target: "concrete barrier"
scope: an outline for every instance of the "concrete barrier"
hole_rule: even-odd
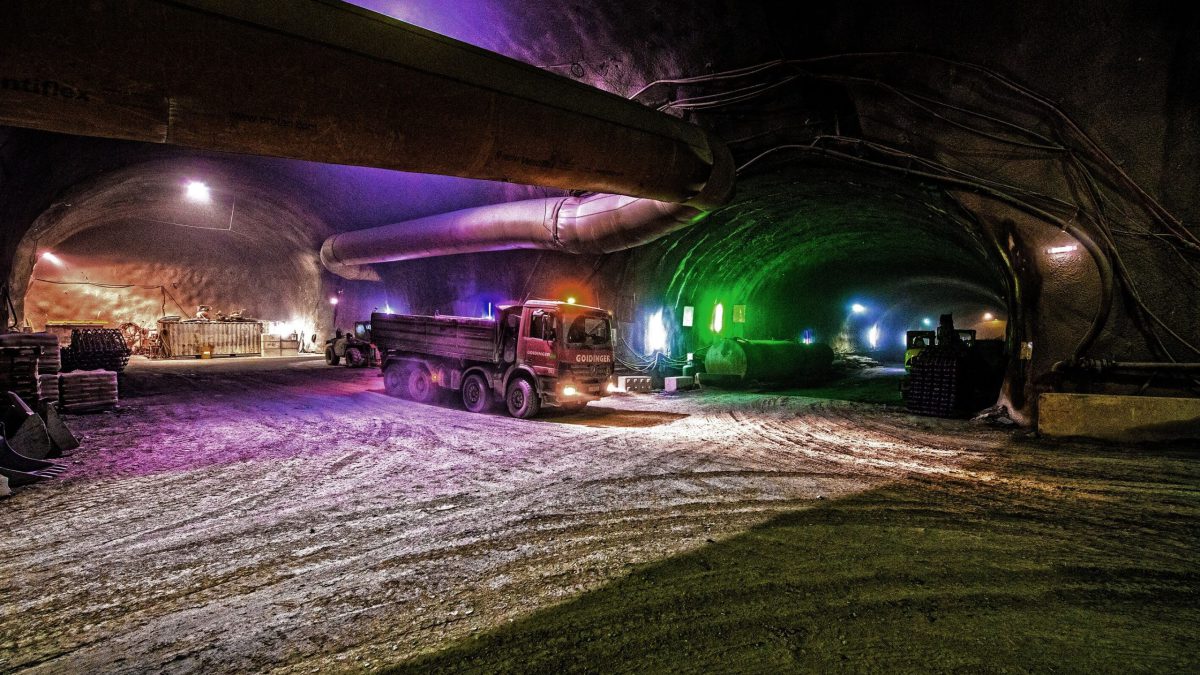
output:
[[[1079,437],[1124,442],[1200,439],[1200,398],[1180,398],[1054,393],[1044,393],[1039,397],[1038,416],[1038,433],[1048,437]]]
[[[652,390],[652,384],[651,377],[647,376],[617,376],[617,387],[618,391],[627,392],[648,392]]]
[[[689,390],[695,388],[696,385],[694,376],[676,376],[674,377],[668,377],[664,378],[664,391],[671,392]]]

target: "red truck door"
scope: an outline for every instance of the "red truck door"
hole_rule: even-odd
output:
[[[557,357],[555,349],[557,330],[557,316],[554,312],[543,309],[527,309],[525,313],[520,352],[524,360],[538,375],[557,375]]]

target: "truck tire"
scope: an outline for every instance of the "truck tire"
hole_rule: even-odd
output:
[[[399,363],[393,363],[388,365],[384,372],[384,382],[385,390],[389,396],[404,398],[408,398],[407,389],[408,373],[406,367]]]
[[[540,409],[540,401],[533,384],[524,378],[517,378],[509,383],[506,394],[506,407],[511,416],[521,419],[528,419],[537,415]]]
[[[411,400],[422,403],[428,403],[434,399],[436,392],[436,386],[433,382],[427,369],[421,366],[417,366],[409,369],[407,380],[407,390],[408,396]]]
[[[349,347],[345,353],[346,366],[354,368],[363,367],[366,362],[366,358],[360,348],[356,347]]]
[[[328,346],[325,350],[325,359],[328,365],[335,366],[339,364],[340,359],[336,354],[332,346]]]
[[[462,387],[462,398],[464,406],[468,411],[477,413],[484,412],[491,407],[491,391],[484,378],[479,373],[473,373],[464,380]]]

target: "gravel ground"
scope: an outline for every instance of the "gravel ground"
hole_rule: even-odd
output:
[[[377,371],[328,367],[314,358],[132,363],[125,377],[120,411],[67,418],[85,445],[71,456],[66,478],[22,490],[0,504],[6,523],[0,543],[0,670],[27,672],[174,672],[359,670],[397,663],[621,578],[630,568],[731,537],[775,515],[900,480],[945,474],[986,481],[974,466],[1008,442],[1008,435],[958,422],[913,417],[886,407],[753,393],[691,392],[678,395],[616,395],[577,414],[551,414],[534,422],[466,413],[453,404],[419,405],[385,396]]]

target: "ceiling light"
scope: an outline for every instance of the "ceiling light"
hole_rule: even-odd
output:
[[[210,193],[210,189],[205,183],[198,181],[189,181],[186,186],[185,196],[190,201],[201,203],[207,203],[211,201]]]

